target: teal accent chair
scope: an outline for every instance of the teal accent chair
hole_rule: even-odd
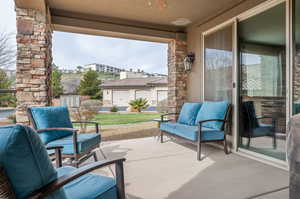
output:
[[[61,158],[71,158],[73,166],[78,167],[80,163],[84,161],[93,156],[96,162],[97,161],[97,157],[95,152],[93,150],[100,147],[101,137],[99,130],[99,125],[97,122],[85,121],[81,121],[71,122],[69,112],[67,106],[49,106],[47,107],[32,107],[27,109],[28,116],[31,124],[38,133],[43,143],[48,147],[63,146]],[[77,129],[73,129],[73,123],[86,123],[95,125],[96,133],[87,133],[79,134]],[[50,149],[49,153],[50,157],[54,153]],[[100,150],[104,156],[103,153],[100,148]]]
[[[251,140],[252,138],[263,137],[272,137],[273,147],[275,150],[277,147],[277,143],[275,130],[276,124],[276,118],[275,118],[268,116],[262,116],[258,117],[256,114],[255,106],[253,101],[243,101],[241,105],[242,128],[240,134],[240,145],[243,145],[243,138],[248,138],[247,144],[247,148],[251,147],[250,146]],[[263,119],[267,119],[271,120],[270,124],[265,124],[261,122]]]
[[[14,126],[0,127],[0,166],[3,170],[8,180],[13,193],[17,199],[40,199],[44,198],[51,199],[125,199],[124,179],[123,168],[123,163],[125,159],[106,160],[92,163],[78,169],[73,167],[68,166],[59,168],[54,168],[43,143],[38,135],[34,130],[26,126],[16,125]],[[115,163],[115,170],[116,178],[107,177],[90,173],[92,171],[110,165]],[[0,193],[7,190],[1,190],[2,186],[0,186]]]
[[[188,102],[184,104],[182,108],[177,121],[175,122],[164,122],[166,116],[173,115],[178,115],[175,113],[168,113],[161,116],[160,126],[161,136],[161,143],[163,143],[163,138],[164,134],[181,139],[183,139],[189,142],[197,145],[197,159],[201,161],[201,144],[207,142],[224,142],[224,151],[227,155],[228,153],[226,135],[230,129],[230,114],[231,106],[228,102],[222,101],[218,102],[210,101],[206,101],[201,103]]]

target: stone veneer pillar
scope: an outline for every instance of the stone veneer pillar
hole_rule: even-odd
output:
[[[187,52],[187,45],[185,41],[175,40],[171,40],[173,41],[169,42],[168,49],[168,102],[169,112],[175,113],[179,113],[183,104],[186,100],[187,92],[187,74],[184,70],[184,66],[183,61],[185,56]],[[178,117],[176,117],[172,119],[176,119]]]
[[[46,106],[51,104],[51,78],[52,54],[51,50],[52,46],[52,32],[48,21],[49,17],[43,12],[35,10],[29,9],[16,8],[17,30],[17,65],[16,76],[17,106],[16,115],[17,123],[26,124],[28,123],[26,112],[27,107],[32,106]]]

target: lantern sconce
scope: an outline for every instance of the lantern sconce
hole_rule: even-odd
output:
[[[184,61],[184,67],[186,72],[190,72],[192,68],[192,66],[194,62],[195,58],[195,54],[191,52],[189,52],[185,57],[183,63]]]

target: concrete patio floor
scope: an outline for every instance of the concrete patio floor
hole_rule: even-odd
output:
[[[203,152],[207,157],[200,162],[196,160],[195,146],[190,146],[184,143],[176,143],[172,141],[167,141],[161,145],[154,137],[150,138],[146,138],[118,141],[104,142],[101,147],[108,158],[126,157],[125,168],[125,173],[126,191],[128,199],[228,199],[288,199],[288,172],[235,154],[225,155],[223,151],[212,146],[205,145]],[[104,170],[96,170],[97,173],[104,173],[110,175],[110,169]],[[99,159],[102,154],[98,151]]]

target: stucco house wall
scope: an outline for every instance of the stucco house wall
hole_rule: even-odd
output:
[[[128,106],[128,104],[120,103],[116,103],[113,99],[116,94],[116,92],[122,91],[124,92],[128,92],[128,98],[126,101],[130,102],[129,101],[142,97],[147,99],[150,106],[157,106],[158,102],[161,98],[167,99],[167,97],[168,87],[164,86],[166,87],[162,87],[142,88],[136,88],[120,89],[122,88],[114,89],[103,89],[103,107],[120,106]],[[143,92],[147,92],[147,95],[142,95]]]

